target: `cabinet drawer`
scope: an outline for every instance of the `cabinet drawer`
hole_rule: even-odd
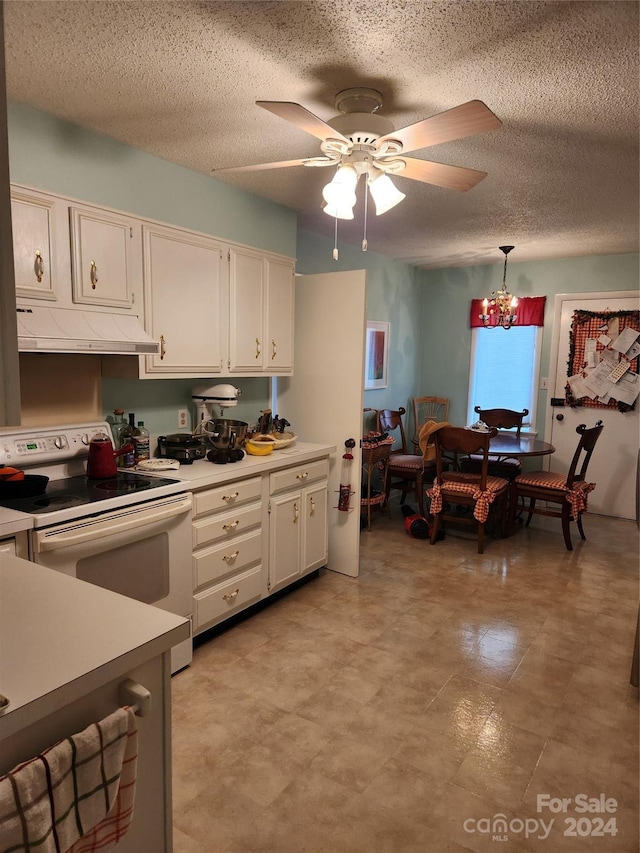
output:
[[[233,508],[241,504],[255,500],[261,496],[261,477],[232,482],[227,485],[194,493],[193,497],[194,511],[195,518],[205,514]]]
[[[196,632],[209,623],[216,623],[237,612],[260,598],[262,585],[262,567],[258,566],[254,568],[201,593],[194,595],[194,615]]]
[[[233,572],[237,573],[260,561],[262,554],[262,532],[258,530],[253,533],[235,538],[229,542],[225,542],[215,547],[207,549],[193,556],[195,575],[195,586],[199,587],[221,578]]]
[[[257,503],[230,513],[217,514],[200,519],[193,522],[193,548],[197,549],[207,544],[222,540],[228,541],[234,537],[260,525],[261,521],[262,503]]]
[[[294,488],[299,488],[318,480],[328,478],[328,459],[317,460],[306,465],[296,466],[270,474],[270,493],[273,494]]]

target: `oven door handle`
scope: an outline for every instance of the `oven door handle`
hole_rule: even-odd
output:
[[[57,550],[66,547],[71,547],[87,541],[112,535],[144,526],[177,516],[189,511],[191,507],[191,495],[186,499],[175,503],[164,508],[158,508],[143,510],[133,513],[130,518],[120,517],[102,521],[98,520],[88,524],[82,529],[73,529],[68,532],[53,532],[37,538],[36,549],[38,553]]]

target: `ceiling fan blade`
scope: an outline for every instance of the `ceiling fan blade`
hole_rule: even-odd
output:
[[[382,143],[389,140],[397,140],[402,143],[403,153],[434,145],[463,138],[501,127],[502,123],[484,103],[478,100],[474,100],[392,132],[377,140],[376,146],[379,150]]]
[[[241,172],[257,171],[288,167],[305,165],[309,158],[303,159],[257,164],[234,167],[230,167],[212,170],[212,174],[228,173],[232,172],[236,173]]]
[[[345,136],[302,106],[293,102],[256,101],[256,104],[291,123],[308,133],[321,140],[330,139],[338,139],[348,144],[349,140]]]
[[[393,177],[403,177],[462,192],[469,190],[486,177],[487,173],[482,171],[412,158],[400,157],[406,164],[405,168],[400,171],[389,170],[389,174]]]

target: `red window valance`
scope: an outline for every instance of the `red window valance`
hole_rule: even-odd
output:
[[[518,326],[544,326],[544,313],[546,301],[546,296],[538,297],[526,297],[518,298],[517,314],[518,318],[517,323]],[[470,313],[470,328],[482,327],[483,323],[479,316],[483,311],[482,299],[473,299],[471,302]]]

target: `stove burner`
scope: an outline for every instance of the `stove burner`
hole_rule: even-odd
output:
[[[69,495],[52,496],[50,497],[45,495],[32,501],[32,505],[34,511],[41,512],[53,511],[66,508],[73,505],[83,503],[82,498]]]
[[[123,476],[115,479],[100,481],[92,481],[93,488],[100,490],[107,491],[113,494],[120,494],[134,492],[148,488],[152,485],[151,481],[147,479],[143,479],[136,475],[136,479],[128,479],[126,473]]]

